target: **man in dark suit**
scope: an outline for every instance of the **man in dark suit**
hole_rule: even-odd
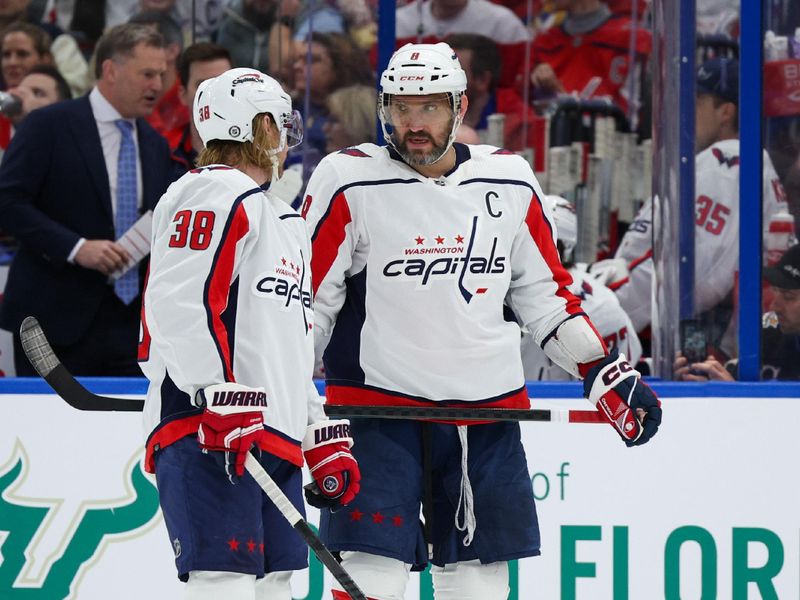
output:
[[[18,332],[22,320],[29,315],[37,316],[60,359],[71,372],[78,375],[141,376],[136,360],[142,269],[133,269],[115,282],[110,276],[130,260],[124,248],[115,242],[143,212],[153,208],[175,174],[167,144],[144,120],[158,100],[166,64],[163,38],[149,26],[126,24],[111,29],[99,40],[96,51],[96,87],[87,96],[34,111],[21,125],[11,143],[0,166],[0,227],[16,237],[21,246],[12,263],[0,311],[0,327],[14,332],[16,375],[35,375],[22,352]]]

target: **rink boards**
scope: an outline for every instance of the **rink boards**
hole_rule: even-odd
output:
[[[666,384],[654,385],[663,398],[665,416],[662,430],[650,445],[627,450],[607,425],[523,423],[522,430],[542,531],[542,556],[513,563],[511,599],[551,600],[587,599],[592,600],[797,598],[800,594],[800,496],[797,473],[800,384],[740,384],[695,386]],[[143,436],[139,413],[79,413],[49,392],[41,381],[10,380],[0,383],[0,539],[0,598],[6,600],[71,598],[85,600],[181,597],[181,585],[175,577],[172,548],[159,512],[155,487],[139,468]],[[531,385],[536,407],[588,408],[576,385]],[[330,598],[320,565],[313,560],[311,568],[297,574],[293,581],[294,597],[299,600]],[[143,381],[96,380],[89,385],[96,393],[141,396]],[[427,575],[413,576],[406,599],[431,600]],[[388,520],[367,526],[392,526]]]

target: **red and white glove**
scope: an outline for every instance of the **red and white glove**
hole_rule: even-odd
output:
[[[315,483],[306,487],[306,499],[312,506],[334,510],[349,503],[354,499],[360,488],[360,471],[357,463],[350,450],[354,443],[350,435],[350,425],[348,420],[326,420],[309,426],[301,446],[310,472]]]
[[[662,410],[660,402],[650,387],[641,380],[641,376],[615,348],[609,355],[591,367],[584,380],[584,394],[609,421],[629,447],[643,444],[656,434],[662,419]]]
[[[198,432],[198,441],[204,453],[217,452],[219,457],[224,459],[223,465],[230,481],[235,484],[244,473],[244,463],[248,453],[253,446],[259,447],[265,436],[262,410],[267,406],[265,391],[260,388],[253,388],[233,383],[211,385],[198,391],[196,402],[199,406],[205,406]]]

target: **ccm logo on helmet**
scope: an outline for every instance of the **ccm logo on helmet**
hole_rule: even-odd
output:
[[[634,368],[627,362],[623,362],[614,365],[602,375],[602,380],[605,385],[610,385],[619,378],[621,374],[631,372]]]
[[[425,78],[426,77],[417,75],[413,76],[409,75],[405,75],[407,76],[400,76],[399,79],[401,81],[421,81],[425,79]]]

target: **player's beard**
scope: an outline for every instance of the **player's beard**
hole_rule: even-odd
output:
[[[444,155],[449,146],[449,136],[454,123],[454,118],[452,116],[444,133],[445,139],[440,143],[430,134],[419,132],[413,133],[409,131],[405,135],[402,141],[396,145],[397,151],[408,165],[412,167],[423,166],[427,166],[435,163]],[[408,150],[407,141],[409,137],[426,138],[431,142],[433,148],[430,152],[425,152],[420,150],[412,151]]]

